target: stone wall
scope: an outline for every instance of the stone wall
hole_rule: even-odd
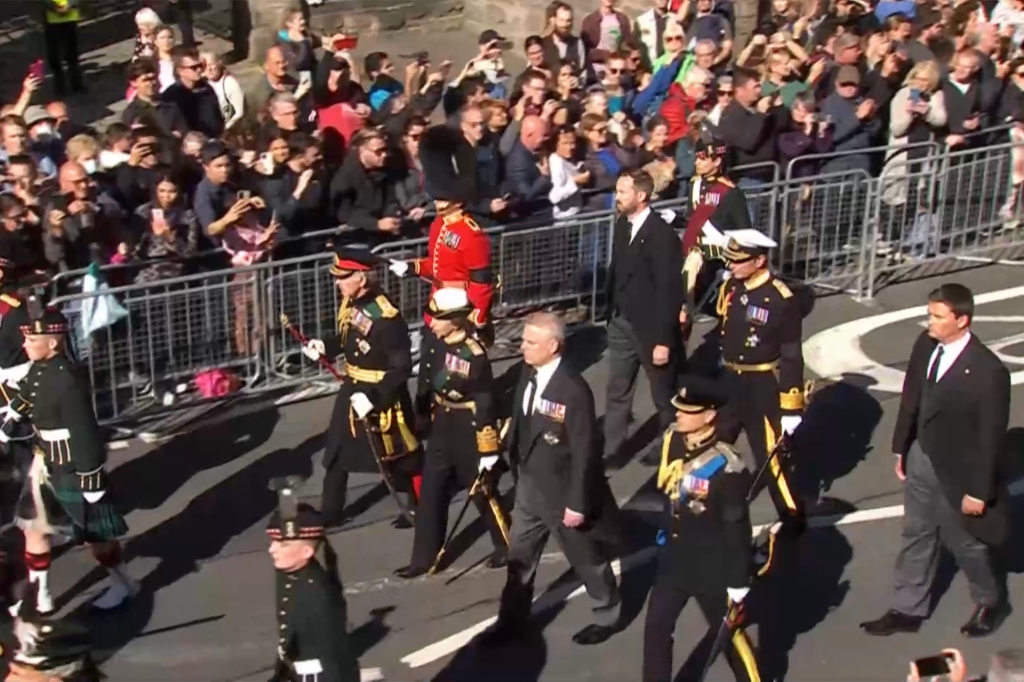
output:
[[[539,34],[544,27],[544,12],[551,0],[465,0],[464,27],[468,32],[477,32],[491,28],[517,43],[516,50],[520,49],[519,41],[531,34]],[[758,11],[758,0],[736,0],[737,34],[743,42],[756,26]],[[629,16],[636,17],[651,6],[650,0],[619,0],[617,7]],[[598,7],[598,0],[566,0],[574,7],[577,31],[583,17]]]

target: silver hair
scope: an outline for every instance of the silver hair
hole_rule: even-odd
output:
[[[298,102],[294,95],[288,92],[279,92],[270,97],[268,104],[268,108],[272,109],[281,104],[293,104],[297,106]]]
[[[1003,649],[993,655],[987,677],[988,682],[1024,682],[1024,649]]]
[[[525,325],[534,327],[545,331],[555,340],[561,345],[565,339],[565,326],[562,320],[555,314],[548,312],[536,312],[529,315],[525,321]]]

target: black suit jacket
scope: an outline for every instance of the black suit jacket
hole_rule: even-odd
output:
[[[974,335],[953,364],[931,390],[936,393],[928,400],[926,413],[921,414],[922,392],[927,379],[928,364],[937,342],[924,331],[916,341],[909,362],[893,439],[893,452],[905,458],[915,439],[930,458],[947,497],[956,510],[960,510],[963,496],[967,495],[986,502],[987,510],[981,517],[962,516],[967,530],[978,539],[989,544],[997,544],[1005,540],[1008,530],[1008,496],[1005,479],[1000,474],[1006,471],[1004,440],[1008,422],[1010,399],[1010,374],[1000,360]]]
[[[626,217],[619,217],[614,228],[613,249],[607,287],[608,301],[631,324],[646,352],[658,344],[674,348],[680,339],[679,314],[684,301],[682,271],[683,259],[681,242],[674,231],[653,209],[638,231],[634,239],[630,242],[631,225]]]
[[[525,367],[517,386],[506,443],[511,463],[518,473],[518,485],[536,488],[544,502],[544,512],[560,521],[565,507],[583,514],[588,524],[605,515],[610,494],[599,447],[596,442],[596,422],[594,398],[588,384],[578,373],[567,367],[564,357],[540,396],[545,403],[529,417],[524,415],[522,406],[528,383],[534,372],[533,368]],[[520,438],[523,419],[529,419],[527,437]]]

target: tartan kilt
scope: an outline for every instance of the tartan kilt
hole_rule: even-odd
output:
[[[109,492],[97,503],[91,504],[86,501],[82,493],[78,473],[67,466],[48,466],[37,456],[18,501],[16,511],[16,524],[24,530],[64,535],[77,542],[103,542],[116,539],[127,534],[128,528],[123,516],[111,502]],[[45,468],[47,472],[46,480],[39,476],[39,468]],[[43,504],[43,509],[39,510],[39,503]]]

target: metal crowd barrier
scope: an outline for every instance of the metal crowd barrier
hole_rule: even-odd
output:
[[[771,265],[784,275],[824,291],[844,291],[859,297],[871,297],[879,286],[984,259],[1024,253],[1024,237],[1017,229],[1024,214],[1021,186],[1012,186],[1013,154],[1024,154],[1024,149],[1004,144],[951,151],[935,146],[894,149],[877,179],[861,169],[808,177],[783,176],[776,165],[773,182],[751,185],[745,192],[755,224],[779,240]],[[161,404],[164,396],[208,369],[229,369],[241,380],[244,393],[259,393],[329,378],[320,368],[303,360],[298,344],[278,321],[284,314],[311,339],[334,331],[339,297],[326,253],[250,266],[55,298],[76,328],[75,345],[91,379],[94,406],[101,422],[115,424],[195,402],[181,397],[172,407]],[[560,312],[572,324],[587,325],[603,322],[604,288],[615,217],[608,211],[591,213],[539,227],[501,226],[488,229],[497,286],[493,312],[499,331],[515,333],[523,312],[544,308]],[[383,263],[375,275],[414,331],[421,326],[430,283],[412,276],[397,279]],[[124,320],[90,331],[84,310],[99,308],[104,296],[114,296],[129,313]],[[408,259],[426,256],[427,239],[421,238],[379,245],[374,251],[385,259]],[[685,198],[657,202],[655,208],[673,208],[685,203]]]

